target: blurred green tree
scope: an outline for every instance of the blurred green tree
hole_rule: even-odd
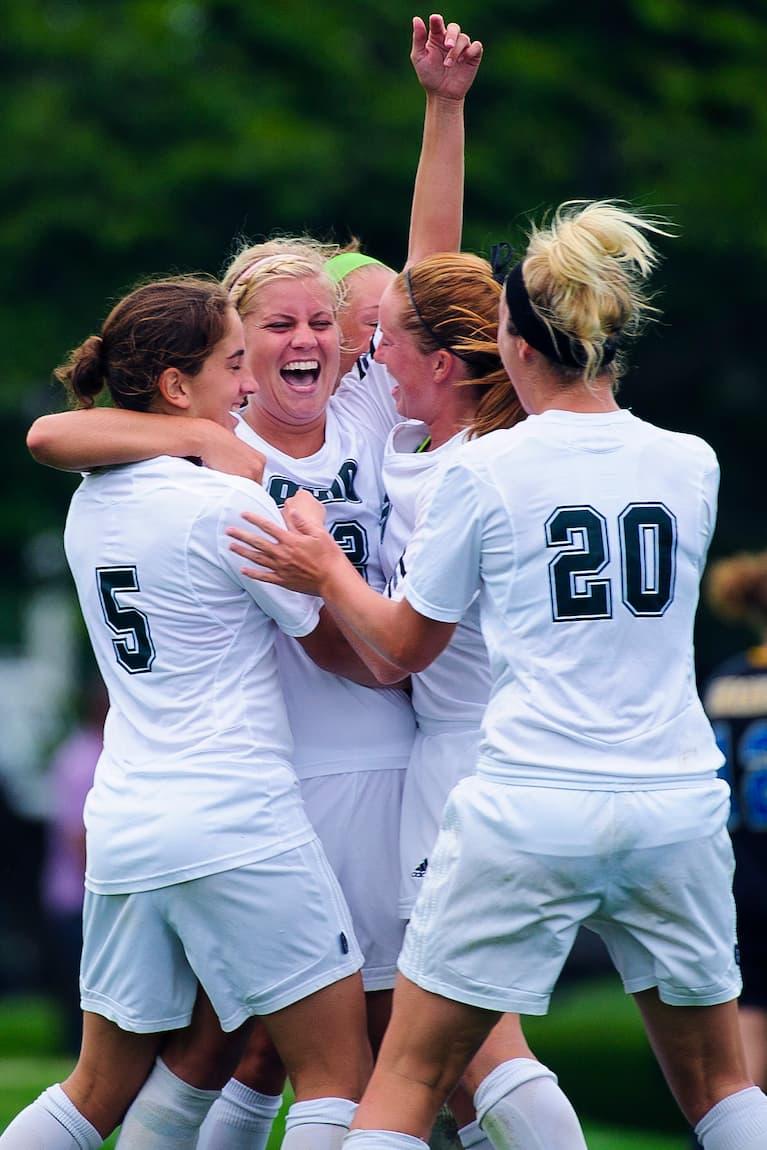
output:
[[[51,366],[98,323],[111,299],[138,278],[175,269],[219,270],[237,234],[256,236],[275,230],[362,235],[369,249],[396,265],[404,255],[409,196],[419,139],[422,102],[407,60],[411,6],[400,0],[327,0],[321,5],[285,0],[279,6],[236,0],[11,0],[5,5],[0,77],[5,139],[0,177],[0,406],[10,434],[19,438],[30,417],[59,403],[47,386]],[[641,345],[623,393],[641,416],[708,437],[723,459],[723,482],[718,551],[765,543],[756,473],[767,429],[759,336],[767,298],[762,266],[767,250],[767,219],[761,200],[767,181],[767,92],[762,78],[767,50],[767,14],[760,0],[597,0],[577,6],[565,0],[476,0],[453,15],[486,44],[486,60],[470,98],[467,174],[466,246],[480,251],[497,238],[519,239],[527,213],[567,198],[621,196],[668,213],[680,227],[658,279],[665,320]],[[31,473],[18,452],[5,472],[21,493],[0,511],[0,550],[9,557],[32,527],[60,521],[63,480]],[[704,662],[709,663],[724,640],[711,631],[704,640]]]

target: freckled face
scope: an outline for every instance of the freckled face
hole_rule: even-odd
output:
[[[231,428],[232,421],[229,412],[240,407],[247,396],[253,392],[255,384],[245,359],[245,343],[242,323],[235,309],[229,308],[225,334],[213,349],[197,375],[188,377],[189,385],[190,405],[186,412],[191,416],[209,419]]]
[[[401,317],[403,306],[400,294],[392,284],[384,293],[380,301],[379,320],[383,335],[375,354],[375,360],[385,365],[395,382],[392,393],[398,413],[408,419],[418,419],[428,424],[432,422],[440,401],[439,389],[433,384],[431,366],[434,353],[423,353],[419,348],[413,335],[403,326]]]
[[[377,265],[366,265],[350,273],[345,280],[347,293],[339,318],[342,336],[342,344],[340,374],[342,376],[353,367],[357,358],[369,349],[370,342],[378,324],[379,306],[383,293],[396,276],[391,269]]]
[[[243,318],[248,365],[255,380],[256,388],[250,404],[263,409],[275,422],[295,426],[310,424],[322,418],[337,379],[340,353],[338,328],[334,314],[334,300],[331,287],[315,276],[301,279],[278,279],[260,289],[253,310]]]

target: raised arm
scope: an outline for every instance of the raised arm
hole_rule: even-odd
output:
[[[211,420],[132,411],[113,408],[99,408],[42,416],[34,422],[27,435],[27,446],[37,462],[63,470],[85,471],[107,466],[134,462],[162,455],[200,458],[207,467],[230,474],[240,475],[260,483],[263,474],[264,457],[239,439],[229,430]]]
[[[441,15],[431,15],[428,28],[419,17],[414,18],[411,61],[426,95],[426,107],[422,147],[416,177],[412,204],[407,264],[411,264],[433,253],[459,250],[462,230],[464,169],[464,99],[475,78],[482,56],[482,44],[478,41],[471,41],[455,22],[446,25]]]

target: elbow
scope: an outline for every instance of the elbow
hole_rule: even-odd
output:
[[[397,676],[398,681],[407,676],[423,671],[429,666],[433,659],[428,657],[420,646],[416,647],[405,641],[393,645],[387,653],[392,664],[391,673]]]
[[[48,432],[48,423],[49,417],[44,416],[36,420],[32,425],[27,434],[26,443],[28,449],[33,458],[39,463],[48,465],[52,463],[50,451],[51,447],[51,438]]]
[[[61,435],[56,436],[51,424],[52,415],[41,415],[39,421],[35,419],[26,435],[26,446],[32,458],[39,463],[45,463],[46,467],[61,467],[61,462],[54,448],[54,444],[59,438],[59,448],[61,448]]]
[[[376,666],[373,670],[377,684],[385,687],[399,687],[406,684],[408,677],[408,673],[397,666],[391,665],[384,666]]]

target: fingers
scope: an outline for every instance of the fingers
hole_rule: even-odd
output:
[[[423,20],[419,17],[414,17],[412,23],[412,43],[411,58],[421,55],[426,47],[428,36],[427,30]]]
[[[279,540],[286,536],[287,532],[272,520],[258,515],[251,512],[246,511],[241,513],[241,518],[258,528],[260,532],[276,540]],[[246,530],[243,528],[229,528],[227,533]],[[255,540],[259,537],[251,534],[251,538]]]

